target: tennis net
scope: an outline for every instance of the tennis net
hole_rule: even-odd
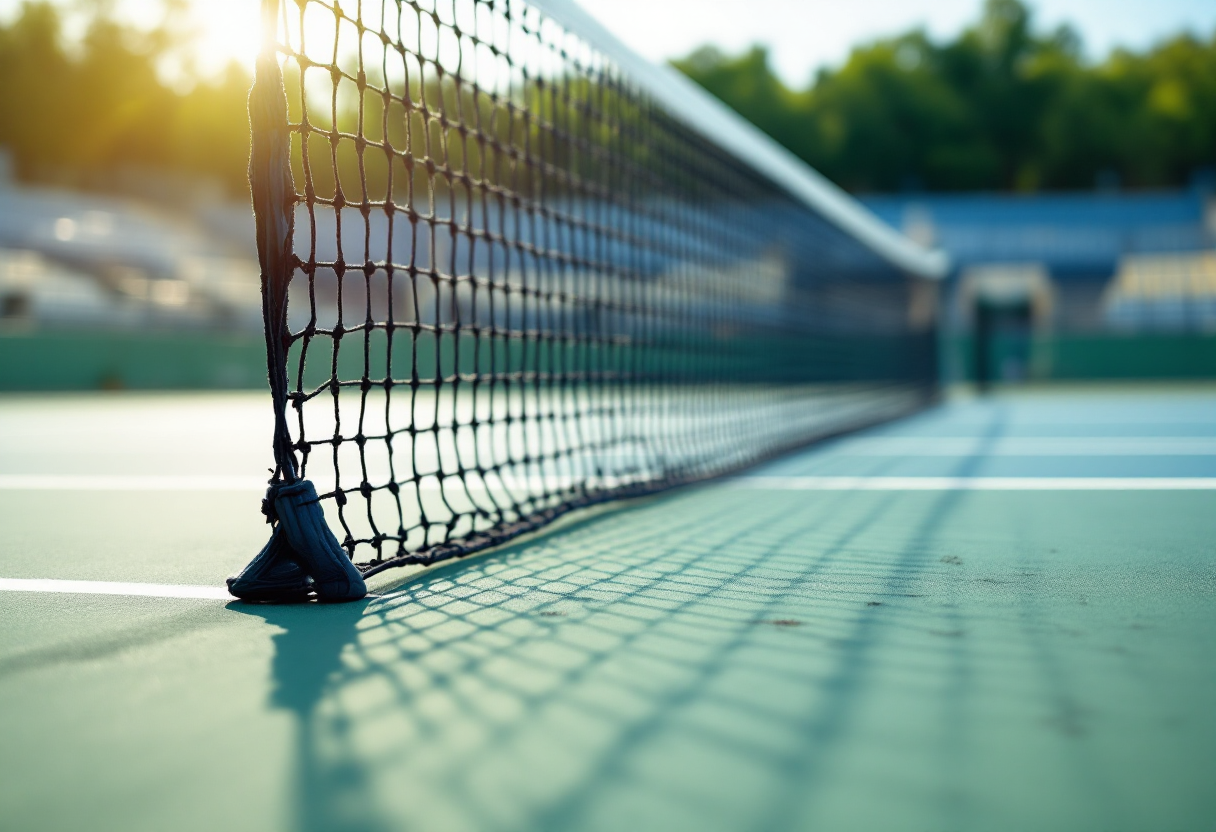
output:
[[[339,544],[364,574],[471,553],[541,526],[572,509],[722,475],[819,438],[901,415],[922,406],[935,391],[934,281],[943,264],[883,226],[793,157],[674,72],[642,62],[567,0],[524,3],[511,0],[265,0],[265,42],[250,103],[253,142],[250,170],[261,260],[269,372],[275,416],[273,480],[267,516],[278,522],[273,491],[306,478],[314,484]]]

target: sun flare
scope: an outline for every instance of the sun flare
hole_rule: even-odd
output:
[[[190,0],[186,10],[187,19],[195,33],[191,50],[201,72],[206,75],[219,71],[233,61],[251,69],[256,59],[260,43],[259,1],[255,0]]]

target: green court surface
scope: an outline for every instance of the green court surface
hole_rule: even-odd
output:
[[[1216,387],[1026,393],[952,402],[900,422],[818,446],[731,479],[574,515],[549,530],[469,560],[373,578],[374,597],[350,606],[257,606],[207,597],[171,598],[162,586],[217,587],[265,542],[258,485],[268,464],[269,402],[264,394],[37,396],[0,398],[0,612],[0,828],[7,830],[665,830],[1214,830],[1216,817]],[[55,580],[117,582],[100,595]]]

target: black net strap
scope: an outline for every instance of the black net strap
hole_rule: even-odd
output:
[[[288,288],[297,263],[292,246],[297,195],[291,173],[286,96],[281,69],[273,51],[264,49],[256,64],[255,81],[249,99],[251,142],[249,176],[254,208],[259,259],[268,373],[274,411],[273,447],[275,463],[274,482],[296,482],[298,469],[287,421],[288,392],[287,354],[291,341],[287,320]],[[263,25],[272,30],[277,19],[277,0],[263,0]]]

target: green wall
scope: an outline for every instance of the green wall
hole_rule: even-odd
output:
[[[1016,336],[997,336],[991,352],[994,365],[999,368],[1006,357],[1025,357],[1025,379],[1032,381],[1065,381],[1095,379],[1115,380],[1190,379],[1216,379],[1216,335],[1184,334],[1158,334],[1070,333],[1020,338]],[[946,344],[950,359],[948,376],[955,380],[975,379],[973,343],[969,336],[949,338]],[[1000,380],[999,371],[994,378]]]
[[[264,340],[258,336],[212,333],[0,332],[0,391],[119,389],[246,389],[266,387]],[[1216,379],[1216,335],[1141,335],[1094,334],[1040,337],[1030,343],[1027,376],[1030,380],[1138,379]],[[956,371],[972,378],[970,339],[958,337],[947,342]],[[318,352],[311,357],[307,382],[320,383],[328,373],[329,356],[324,344],[317,344]],[[354,378],[361,374],[361,350],[344,351],[341,372]],[[422,345],[421,366],[433,373],[435,351]],[[409,355],[401,355],[393,367],[408,376]],[[824,351],[842,357],[853,354],[838,349]],[[997,344],[997,354],[1018,346]],[[444,372],[451,372],[455,366],[444,366]]]
[[[23,333],[0,333],[0,390],[15,391],[83,390],[92,389],[221,389],[266,387],[265,342],[258,336],[206,333],[27,332]]]

